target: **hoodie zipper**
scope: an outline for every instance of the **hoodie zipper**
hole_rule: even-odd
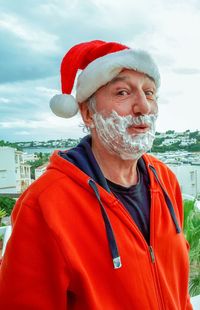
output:
[[[160,310],[164,310],[165,309],[164,300],[160,285],[160,282],[157,270],[157,266],[156,257],[153,246],[151,240],[151,238],[153,231],[151,228],[153,225],[151,224],[152,220],[151,220],[153,216],[150,214],[150,240],[151,244],[149,245],[147,244],[149,249],[150,259],[150,265],[152,273],[152,275],[154,283],[155,290],[157,294],[157,299],[158,307]],[[152,202],[152,193],[151,195],[151,204]],[[152,207],[151,205],[151,209],[152,210]],[[151,211],[151,213],[153,212]]]
[[[175,227],[177,235],[178,234],[181,232],[181,229],[178,223],[174,209],[171,201],[159,178],[156,169],[150,164],[149,163],[149,167],[153,174],[163,193],[166,203]],[[163,296],[160,284],[160,282],[157,267],[155,254],[152,246],[150,244],[149,249],[152,265],[151,263],[152,269],[152,270],[156,283],[156,288],[159,296],[159,300],[158,301],[160,305],[161,309],[165,309],[165,305]],[[150,237],[151,235],[151,230],[150,232]],[[151,200],[152,202],[152,198],[151,196]]]
[[[114,269],[117,269],[122,267],[121,259],[119,253],[113,230],[106,211],[102,203],[96,183],[91,179],[89,179],[88,182],[89,186],[92,188],[99,203],[104,221],[108,240],[111,253],[112,256]],[[160,291],[160,287],[156,270],[156,258],[154,252],[153,246],[148,244],[145,239],[143,235],[131,217],[129,213],[125,208],[121,202],[117,199],[120,206],[129,218],[134,226],[148,251],[150,259],[150,267],[152,271],[152,276],[155,289],[157,296],[158,308],[161,310],[165,309],[163,301],[162,292]]]
[[[150,244],[149,248],[149,252],[151,257],[151,262],[154,263],[155,263],[155,256],[154,251],[152,246]]]
[[[129,218],[132,223],[133,227],[134,225],[134,230],[136,230],[143,242],[147,250],[147,254],[149,257],[149,265],[151,269],[153,282],[154,283],[155,291],[155,292],[157,296],[158,309],[163,310],[165,309],[163,296],[161,291],[159,279],[157,271],[156,257],[153,246],[151,242],[151,230],[152,232],[151,226],[152,228],[151,220],[150,221],[150,244],[148,244],[146,240],[136,224],[132,218],[129,213],[120,201],[117,199],[119,204],[123,210],[123,212],[125,212],[127,217]],[[150,216],[150,220],[152,217],[150,214]]]
[[[152,275],[154,283],[155,290],[157,294],[157,300],[159,309],[165,309],[164,301],[163,296],[160,285],[159,276],[158,278],[157,268],[156,259],[153,248],[152,246],[149,246],[149,250],[151,262],[150,266],[151,264]]]

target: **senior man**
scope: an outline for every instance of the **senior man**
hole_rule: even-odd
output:
[[[156,98],[160,82],[159,71],[153,59],[147,52],[130,48],[118,43],[99,41],[91,41],[74,46],[64,57],[61,66],[62,95],[55,95],[50,102],[52,112],[61,117],[73,117],[79,109],[85,124],[91,133],[83,139],[78,146],[66,152],[56,151],[52,156],[47,170],[19,199],[12,214],[13,230],[1,267],[0,280],[0,306],[5,309],[25,310],[32,309],[64,310],[69,309],[106,310],[159,309],[178,310],[192,309],[188,293],[188,248],[182,231],[183,215],[181,192],[175,176],[163,163],[146,153],[151,148],[155,134],[155,123],[158,111]],[[83,70],[77,80],[76,101],[71,94],[78,69]]]

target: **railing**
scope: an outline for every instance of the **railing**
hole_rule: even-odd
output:
[[[191,298],[191,302],[193,307],[193,310],[199,310],[200,308],[200,295],[196,296]]]
[[[4,226],[0,227],[0,235],[3,235],[3,246],[1,256],[5,255],[4,254],[7,242],[9,240],[11,233],[11,225],[7,225],[9,226]]]

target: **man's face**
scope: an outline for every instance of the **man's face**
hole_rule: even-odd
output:
[[[117,77],[97,91],[95,95],[96,107],[93,117],[93,121],[95,126],[93,133],[109,152],[119,155],[123,159],[137,159],[144,153],[151,148],[154,139],[156,115],[158,110],[156,100],[156,88],[154,82],[144,74],[131,70],[123,70]]]

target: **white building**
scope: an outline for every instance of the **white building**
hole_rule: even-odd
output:
[[[189,139],[189,137],[185,137],[184,140],[183,138],[180,145],[182,146],[186,146],[190,145],[195,144],[197,143],[197,139],[195,138]]]
[[[31,183],[31,180],[30,165],[28,165],[23,161],[22,152],[18,151],[14,148],[10,147],[0,147],[0,193],[20,193],[26,189]]]
[[[180,139],[178,138],[166,138],[162,143],[163,146],[169,146],[178,142],[180,142]]]
[[[22,153],[23,162],[32,161],[36,161],[38,158],[36,154],[34,153],[29,153],[31,154],[27,153]]]
[[[175,174],[180,184],[182,193],[185,194],[190,195],[194,197],[196,197],[199,195],[200,191],[200,166],[190,165],[176,165],[168,164],[168,165]]]
[[[46,170],[48,163],[46,163],[40,166],[35,169],[35,179],[39,178]]]

